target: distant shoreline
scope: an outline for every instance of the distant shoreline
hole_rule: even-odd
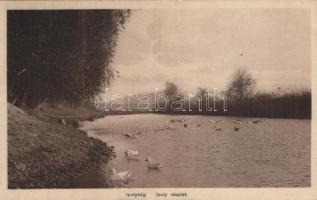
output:
[[[277,117],[271,116],[247,116],[228,114],[224,114],[218,113],[220,114],[215,114],[215,112],[212,112],[212,114],[204,112],[187,112],[189,111],[183,112],[182,111],[176,112],[171,112],[167,111],[163,112],[157,111],[108,111],[104,112],[104,114],[105,116],[110,115],[123,115],[142,114],[158,114],[167,115],[165,114],[172,115],[199,115],[204,116],[223,117],[230,117],[249,118],[262,118],[281,119],[296,119],[311,120],[311,116],[310,118],[300,117],[281,117],[275,116]]]

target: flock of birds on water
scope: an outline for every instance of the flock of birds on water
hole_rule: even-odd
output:
[[[111,179],[114,183],[123,182],[121,183],[128,184],[130,180],[131,181],[133,180],[131,171],[123,171],[117,172],[115,168],[111,169],[112,174]],[[154,132],[157,133],[161,131],[170,130],[175,130],[175,127],[171,124],[178,122],[183,123],[183,127],[185,128],[189,127],[190,124],[184,120],[180,119],[176,120],[177,119],[172,119],[169,121],[165,121],[167,124],[162,127],[156,128],[155,128]],[[139,160],[139,153],[137,149],[134,149],[130,148],[124,151],[125,158],[129,161],[132,160]],[[240,131],[240,129],[239,125],[244,124],[242,123],[251,124],[258,124],[264,122],[264,119],[259,119],[251,121],[243,122],[244,121],[237,119],[239,120],[234,120],[231,122],[235,125],[233,129],[235,131]],[[160,170],[162,167],[160,163],[158,162],[153,162],[151,158],[146,156],[145,161],[147,164],[146,166],[149,171],[154,170]],[[138,131],[137,129],[134,133],[126,131],[124,128],[122,131],[122,135],[128,139],[136,139],[139,137],[136,135],[141,135],[143,131]],[[220,126],[221,119],[217,120],[209,120],[209,123],[213,123],[217,125],[214,126],[215,131],[222,131],[222,128]],[[201,127],[201,124],[196,124],[197,127]]]

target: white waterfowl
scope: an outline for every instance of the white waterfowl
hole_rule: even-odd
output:
[[[140,159],[138,157],[139,153],[138,150],[134,149],[129,149],[125,150],[125,156],[127,160],[136,160]]]
[[[233,123],[236,124],[242,124],[242,121],[238,120],[233,120]]]
[[[139,131],[137,130],[136,129],[135,134],[139,134],[138,135],[142,134],[142,131]]]
[[[122,135],[123,135],[128,138],[132,139],[136,139],[136,136],[133,134],[128,132],[123,129],[122,131]]]
[[[156,170],[160,170],[158,169],[162,168],[160,164],[161,163],[153,163],[151,159],[152,158],[147,157],[145,160],[147,163],[147,167],[149,170],[153,170],[151,169]]]
[[[166,130],[174,130],[175,129],[170,123],[169,125],[165,125],[163,128]]]
[[[175,130],[175,129],[171,124],[168,126],[168,130]]]
[[[128,184],[129,181],[132,180],[132,173],[129,171],[123,171],[117,172],[115,168],[112,168],[112,173],[111,180],[115,182],[123,182],[124,184]]]

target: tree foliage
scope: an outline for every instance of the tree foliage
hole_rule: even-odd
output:
[[[119,32],[123,29],[126,21],[130,14],[130,10],[52,10],[50,11],[8,11],[7,21],[8,39],[8,65],[7,69],[8,85],[8,101],[18,105],[24,104],[29,107],[33,107],[46,100],[54,102],[65,101],[77,105],[92,98],[97,94],[103,91],[106,85],[108,85],[114,76],[111,64],[115,51]]]
[[[168,81],[166,82],[165,83],[165,89],[164,91],[165,95],[170,96],[176,95],[178,91],[178,87],[177,86],[174,82]]]
[[[240,69],[233,73],[233,75],[231,81],[229,84],[228,90],[227,93],[228,97],[241,100],[246,98],[251,97],[254,91],[255,86],[256,82],[255,80],[250,73],[243,69]]]

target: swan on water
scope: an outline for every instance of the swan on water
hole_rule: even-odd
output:
[[[128,138],[132,139],[136,139],[136,136],[133,134],[128,132],[123,129],[122,131],[122,135],[123,135]]]
[[[125,150],[125,156],[127,160],[136,160],[140,159],[138,157],[139,153],[138,150],[134,149],[129,149]]]
[[[147,157],[145,160],[147,163],[147,167],[149,170],[154,169],[155,170],[159,170],[161,167],[160,163],[153,163],[151,159],[152,158]]]
[[[132,180],[132,173],[129,171],[123,171],[117,172],[115,168],[113,168],[111,169],[112,173],[111,180],[115,182],[123,182],[124,184],[128,184],[129,181]]]
[[[171,130],[175,130],[175,128],[170,124],[167,129]]]
[[[233,120],[233,123],[236,124],[242,124],[242,121],[240,120]]]
[[[158,127],[154,129],[154,132],[157,133],[161,131],[170,130],[175,130],[175,129],[170,123],[169,125],[165,125],[162,127]]]
[[[170,124],[168,125],[164,125],[163,129],[168,130],[175,130],[175,128]]]
[[[264,119],[256,119],[258,120],[254,120],[253,123],[260,123],[264,122]]]
[[[234,127],[234,131],[239,131],[241,129],[238,127]]]

